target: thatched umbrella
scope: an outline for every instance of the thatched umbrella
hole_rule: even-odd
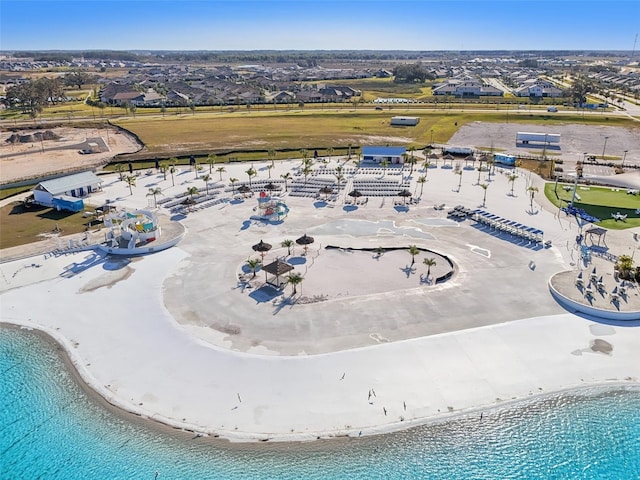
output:
[[[296,243],[299,245],[304,246],[305,255],[306,254],[308,246],[309,245],[313,243],[314,243],[314,238],[305,234],[304,235],[296,240]]]
[[[188,210],[189,210],[191,206],[196,204],[196,201],[193,199],[189,197],[182,201],[181,204],[186,206]]]
[[[264,242],[261,239],[259,243],[252,246],[252,249],[257,252],[260,253],[262,258],[264,259],[264,257],[265,253],[272,249],[272,245]]]
[[[332,187],[327,185],[328,186],[322,186],[324,187],[320,188],[319,193],[323,194],[327,196],[333,193],[333,189]]]
[[[404,198],[403,199],[404,204],[406,204],[406,198],[411,197],[412,195],[410,191],[405,189],[396,194],[399,196]]]
[[[430,154],[429,154],[427,158],[430,159],[438,160],[437,159],[439,158],[437,154],[433,153],[432,153]]]
[[[271,191],[280,190],[281,187],[271,182],[267,183],[269,184],[264,185],[263,189]]]
[[[238,192],[243,194],[243,197],[246,193],[250,193],[252,191],[250,187],[246,185],[241,185],[237,190]]]
[[[359,197],[363,196],[362,192],[356,189],[355,189],[348,193],[348,195],[355,199],[359,198]]]

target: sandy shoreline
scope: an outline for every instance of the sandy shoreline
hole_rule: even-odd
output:
[[[405,213],[374,201],[356,211],[313,207],[310,199],[287,197],[291,215],[281,224],[269,225],[250,221],[254,199],[190,214],[181,220],[189,232],[179,246],[147,256],[115,262],[92,252],[2,262],[1,317],[4,322],[42,329],[63,346],[83,381],[110,404],[133,413],[141,422],[149,419],[172,427],[237,441],[301,441],[392,432],[549,393],[588,385],[637,383],[640,376],[640,329],[595,322],[565,311],[549,296],[548,280],[555,272],[571,269],[575,253],[569,242],[577,232],[569,221],[541,208],[532,213],[524,190],[530,179],[518,186],[518,196],[504,195],[511,188],[503,174],[492,179],[491,212],[542,228],[554,246],[535,250],[489,234],[468,222],[446,224],[444,215],[432,209],[433,202],[475,206],[482,193],[473,188],[474,174],[466,176],[462,192],[451,191],[452,174],[439,169],[430,173],[429,198]],[[308,276],[301,286],[304,296],[331,292],[331,301],[285,305],[284,309],[238,286],[237,273],[260,238],[276,246],[269,259],[281,254],[280,241],[307,233],[316,237],[318,244],[349,247],[414,244],[450,256],[458,271],[444,286],[421,286],[419,276],[427,270],[418,256],[415,272],[405,271],[412,258],[400,250],[378,260],[365,253],[327,252],[315,245],[307,260],[319,254],[310,269],[301,262],[295,268]],[[146,187],[133,193],[114,179],[102,194],[132,208],[147,208]],[[197,182],[187,170],[176,177],[177,192]],[[171,195],[171,182],[156,174],[146,180]],[[630,232],[611,232],[610,245],[626,245]],[[242,166],[228,166],[227,176],[241,175]],[[273,176],[287,171],[291,164],[281,163]],[[357,281],[362,281],[347,295],[337,296]],[[377,288],[368,295],[367,281]],[[593,346],[609,345],[610,349],[594,350]],[[373,227],[366,219],[379,219]]]

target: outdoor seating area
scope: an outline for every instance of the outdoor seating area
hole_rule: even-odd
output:
[[[538,244],[542,243],[544,232],[541,230],[521,224],[517,222],[506,219],[482,210],[478,209],[473,212],[472,218],[479,223],[487,226],[492,229],[509,234],[516,237],[521,238],[533,243]]]
[[[410,186],[410,182],[406,181],[399,182],[398,180],[379,179],[371,178],[366,178],[362,179],[353,179],[353,188],[361,192],[362,196],[373,197],[393,197],[398,195],[401,190],[408,189]]]
[[[289,191],[289,195],[295,197],[307,197],[316,199],[322,194],[321,190],[325,188],[331,188],[334,196],[345,187],[343,183],[339,185],[334,179],[310,178],[305,181],[303,180],[292,180]]]

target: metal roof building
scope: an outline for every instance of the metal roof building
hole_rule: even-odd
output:
[[[40,182],[33,190],[34,198],[34,202],[46,206],[53,206],[53,198],[61,196],[78,197],[83,197],[94,191],[101,189],[102,180],[91,171],[87,171],[52,179]]]
[[[364,146],[362,149],[362,159],[366,162],[371,162],[380,163],[385,160],[392,164],[399,164],[404,162],[403,154],[407,151],[405,147],[370,146]]]

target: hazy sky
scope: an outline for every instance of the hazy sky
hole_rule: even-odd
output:
[[[142,0],[93,0],[71,1],[41,0],[0,0],[0,50],[54,49],[229,50],[334,50],[338,49],[377,50],[477,50],[508,49],[631,50],[640,27],[640,0],[593,1],[587,0],[490,1],[472,0],[431,1],[427,0],[286,0],[282,1]]]

